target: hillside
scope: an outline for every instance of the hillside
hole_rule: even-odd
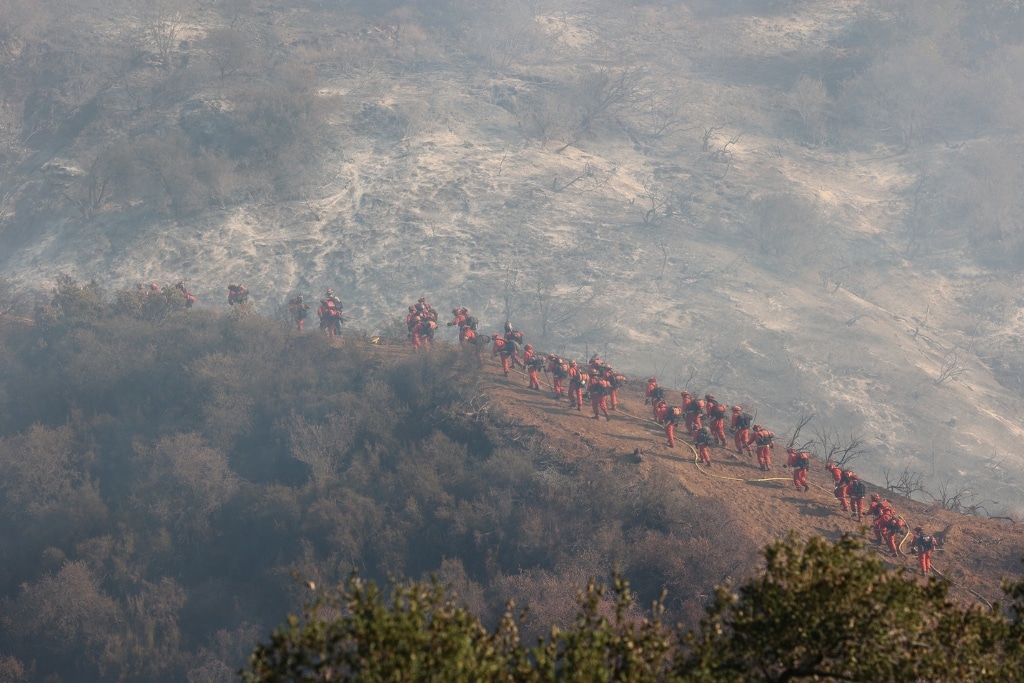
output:
[[[417,297],[471,307],[493,329],[509,318],[545,347],[581,359],[598,350],[629,372],[752,404],[781,432],[813,413],[815,428],[862,436],[870,448],[859,468],[874,481],[917,476],[921,501],[953,489],[991,514],[1019,518],[1024,511],[1022,303],[1021,104],[1019,91],[1021,14],[1014,4],[860,0],[687,2],[445,2],[334,3],[264,0],[135,3],[7,3],[2,35],[4,167],[0,179],[0,275],[24,288],[47,292],[60,272],[129,287],[139,282],[187,280],[203,307],[221,309],[227,282],[244,281],[265,312],[274,312],[295,291],[316,295],[330,285],[343,297],[357,327],[370,332],[385,328]]]
[[[812,472],[815,489],[794,492],[787,478],[764,477],[748,463],[716,450],[712,469],[696,467],[683,439],[674,451],[662,446],[662,432],[641,417],[646,411],[638,396],[625,396],[610,422],[593,420],[525,386],[519,374],[503,378],[494,359],[483,365],[444,342],[425,354],[353,330],[334,340],[232,307],[228,314],[186,309],[184,296],[174,288],[107,291],[63,277],[51,301],[37,310],[33,324],[0,317],[0,619],[1,669],[10,680],[231,681],[255,642],[307,597],[312,586],[334,586],[355,571],[367,580],[439,578],[479,618],[493,624],[510,598],[531,609],[520,630],[525,643],[574,618],[576,591],[592,577],[606,582],[616,567],[629,581],[637,606],[647,605],[666,590],[666,622],[695,626],[719,583],[739,583],[758,572],[760,548],[789,530],[833,538],[856,527],[837,512],[819,471]],[[969,603],[999,599],[999,577],[1020,575],[1021,525],[956,515],[895,499],[895,505],[911,525],[922,523],[944,539],[934,567],[952,580],[954,597]]]
[[[667,448],[662,428],[648,419],[650,411],[636,391],[627,391],[621,396],[619,409],[610,421],[592,419],[589,409],[578,413],[550,397],[550,393],[530,391],[517,372],[506,379],[492,363],[487,374],[496,407],[516,423],[529,426],[545,436],[545,443],[570,461],[581,459],[609,463],[634,463],[634,449],[640,449],[641,459],[634,466],[644,479],[668,479],[693,496],[699,496],[716,509],[708,511],[724,526],[742,530],[734,539],[736,548],[751,556],[769,541],[784,538],[792,530],[801,536],[818,535],[834,541],[843,533],[859,533],[860,525],[840,508],[832,493],[831,479],[820,461],[810,470],[810,492],[794,491],[790,471],[782,467],[785,453],[775,454],[773,472],[763,474],[749,457],[735,455],[732,449],[712,448],[712,468],[699,464],[688,439],[679,439],[675,449]],[[934,570],[952,583],[952,595],[966,602],[1002,600],[1001,581],[1023,575],[1024,528],[1019,524],[959,514],[897,496],[876,485],[869,485],[869,493],[878,492],[890,500],[911,528],[920,525],[942,538],[942,549],[934,555]],[[909,554],[909,537],[901,548],[909,555],[904,559],[893,559],[885,548],[874,546],[892,567],[918,572],[916,557]],[[723,575],[718,581],[737,578]]]

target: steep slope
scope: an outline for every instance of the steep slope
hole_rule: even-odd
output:
[[[818,535],[835,540],[843,533],[860,534],[861,525],[841,510],[831,491],[830,478],[819,461],[810,472],[811,489],[807,493],[794,490],[789,470],[782,467],[777,453],[772,473],[761,473],[755,463],[726,449],[712,448],[712,468],[699,466],[687,439],[678,439],[676,449],[666,447],[663,430],[648,418],[650,411],[635,390],[622,393],[618,410],[609,421],[592,419],[591,412],[568,409],[566,402],[553,400],[549,391],[530,391],[518,372],[505,379],[497,367],[489,363],[485,378],[495,404],[514,421],[541,431],[566,459],[588,458],[609,461],[632,462],[634,449],[640,449],[641,459],[635,466],[648,478],[669,478],[686,491],[713,498],[725,513],[747,531],[753,545],[744,549],[752,554],[765,544],[795,531],[798,535]],[[1016,523],[958,514],[893,495],[878,486],[869,485],[869,491],[887,496],[911,528],[920,525],[941,539],[941,549],[933,555],[934,572],[950,581],[953,595],[964,601],[989,603],[1001,599],[1001,580],[1023,575],[1024,527]],[[918,572],[916,557],[909,555],[910,538],[901,545],[908,557],[892,558],[886,549],[871,544],[890,566]],[[750,541],[735,539],[741,545]]]

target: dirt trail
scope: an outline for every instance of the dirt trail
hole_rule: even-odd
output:
[[[857,533],[862,524],[841,509],[832,494],[831,477],[819,461],[812,466],[809,478],[811,489],[807,492],[795,490],[789,469],[783,468],[785,450],[778,446],[771,473],[761,473],[755,461],[730,449],[712,448],[712,468],[699,466],[688,439],[679,437],[675,449],[667,447],[662,428],[649,419],[650,412],[635,387],[620,391],[619,408],[608,421],[593,419],[588,406],[579,412],[568,408],[566,401],[554,401],[549,390],[532,391],[520,372],[505,378],[492,362],[486,368],[485,379],[510,419],[544,432],[547,443],[553,444],[567,459],[594,458],[628,461],[636,448],[641,451],[640,472],[647,477],[669,476],[688,492],[711,496],[750,534],[759,547],[794,530],[801,535],[815,534],[835,540],[843,533]],[[942,548],[933,555],[933,568],[953,582],[953,595],[961,600],[990,602],[1002,599],[1001,579],[1021,577],[1024,551],[1024,526],[1011,522],[962,515],[890,494],[880,487],[868,484],[868,495],[877,491],[890,500],[911,529],[919,524],[942,539]],[[909,555],[910,537],[901,545],[908,557],[897,559],[878,549],[890,566],[917,571],[916,557]]]

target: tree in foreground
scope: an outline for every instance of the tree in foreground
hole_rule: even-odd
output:
[[[860,540],[846,535],[833,544],[821,538],[773,542],[763,552],[766,564],[764,572],[733,592],[721,586],[697,633],[688,634],[689,648],[679,669],[685,680],[732,681],[941,681],[1009,681],[1019,678],[1021,650],[1019,608],[1013,620],[1002,613],[998,605],[990,609],[975,605],[966,607],[948,598],[948,584],[933,578],[924,583],[902,571],[889,571],[878,557],[865,552]]]
[[[1024,582],[1006,586],[1012,608],[963,606],[949,599],[946,583],[933,579],[923,582],[901,571],[889,571],[878,558],[866,552],[860,540],[846,535],[834,544],[818,537],[802,541],[793,536],[765,548],[765,570],[735,591],[721,586],[698,631],[682,633],[662,625],[660,600],[649,618],[632,617],[628,584],[616,578],[614,610],[608,608],[603,589],[592,583],[579,595],[580,615],[565,632],[553,627],[549,637],[528,648],[521,643],[511,607],[493,630],[488,630],[435,582],[394,585],[390,599],[357,577],[305,607],[302,618],[290,617],[266,645],[258,645],[242,678],[247,682],[379,680],[403,681],[819,681],[1018,681],[1024,652]]]

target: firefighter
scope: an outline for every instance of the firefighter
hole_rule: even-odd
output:
[[[534,353],[532,345],[527,344],[524,354],[524,361],[526,365],[529,379],[529,389],[540,390],[539,378],[538,373],[545,368],[545,359],[542,355]]]
[[[497,354],[500,358],[503,372],[506,377],[509,375],[511,359],[513,352],[509,347],[509,343],[497,333],[493,333],[491,338],[492,340],[492,356]]]
[[[874,508],[873,516],[875,517],[872,523],[872,529],[875,536],[876,542],[880,544],[884,542],[884,531],[890,520],[896,513],[889,502],[879,500],[877,507],[874,501],[869,507],[869,511]]]
[[[756,453],[759,465],[761,471],[770,471],[771,467],[771,449],[775,434],[759,425],[754,425],[752,436],[752,442],[757,446]]]
[[[602,377],[594,369],[591,373],[588,379],[588,390],[590,394],[594,419],[600,419],[600,415],[603,414],[606,420],[610,420],[607,404],[607,395],[610,391],[610,382]]]
[[[476,331],[468,326],[466,326],[463,331],[464,332],[462,341],[464,349],[472,348],[474,354],[479,364],[482,368],[484,361],[482,354],[482,347],[486,344],[486,340],[478,335]]]
[[[574,359],[569,365],[568,377],[569,383],[569,390],[570,408],[574,408],[578,411],[582,410],[583,397],[584,391],[587,386],[587,377]]]
[[[300,333],[304,332],[304,325],[307,318],[310,306],[304,302],[303,294],[299,294],[289,300],[288,305],[290,311],[297,325],[297,329]]]
[[[683,416],[682,409],[676,406],[669,407],[663,398],[655,401],[655,408],[656,418],[658,422],[663,423],[668,447],[675,448],[675,440],[674,436],[675,428]]]
[[[710,427],[716,446],[725,447],[727,442],[726,440],[725,427],[726,405],[716,403],[710,414]]]
[[[568,373],[568,364],[554,354],[549,354],[546,371],[551,373],[552,377],[552,389],[554,393],[554,399],[561,400],[565,392],[564,381]]]
[[[523,346],[524,335],[521,331],[514,329],[510,322],[506,322],[504,328],[504,333],[505,347],[510,353],[510,360],[512,367],[525,367],[518,354],[519,349]]]
[[[793,468],[793,479],[794,485],[797,490],[808,491],[809,487],[807,476],[810,463],[810,457],[808,453],[797,451],[793,446],[786,449],[788,456],[787,463],[783,466]]]
[[[654,419],[657,421],[658,417],[658,406],[659,402],[663,404],[666,403],[664,396],[665,396],[664,388],[659,386],[654,386],[651,391],[650,398]]]
[[[690,397],[689,393],[684,391],[682,394],[686,430],[692,434],[702,427],[701,417],[704,407],[704,400]]]
[[[741,455],[745,449],[748,456],[754,455],[751,446],[752,440],[750,434],[750,428],[753,417],[747,413],[743,412],[741,406],[736,405],[732,409],[732,414],[731,425],[734,431],[734,443],[737,453]]]
[[[424,297],[420,297],[417,302],[413,307],[419,316],[424,320],[432,320],[436,323],[437,317],[437,312],[429,305]]]
[[[655,422],[662,424],[665,422],[666,416],[668,416],[672,410],[677,410],[679,414],[678,419],[674,422],[677,424],[682,417],[682,413],[681,409],[675,408],[670,408],[664,398],[659,397],[654,400],[653,407],[653,413]]]
[[[320,321],[320,329],[326,331],[330,337],[334,337],[340,330],[340,323],[342,318],[341,313],[335,306],[335,302],[325,297],[320,300],[320,304],[317,310],[317,314]]]
[[[711,418],[715,410],[715,408],[718,404],[714,397],[712,393],[707,393],[704,398],[704,414],[706,417]]]
[[[249,290],[240,284],[232,283],[228,287],[228,303],[232,306],[237,305],[241,308],[244,308],[248,300]]]
[[[851,473],[851,482],[847,488],[850,500],[851,513],[859,522],[862,518],[864,513],[863,501],[866,494],[866,487],[863,481],[861,481],[858,475]]]
[[[183,280],[176,283],[175,288],[181,292],[185,298],[185,303],[184,305],[186,309],[191,309],[196,301],[196,297],[188,290]]]
[[[826,470],[830,472],[832,476],[834,485],[834,496],[840,503],[843,511],[849,511],[849,507],[846,494],[849,480],[845,473],[839,466],[832,462],[826,463]]]
[[[933,536],[927,535],[923,527],[919,526],[914,529],[914,538],[912,544],[912,551],[917,554],[921,571],[923,576],[927,576],[931,569],[930,555],[938,546],[938,540]]]
[[[894,557],[900,557],[904,555],[899,548],[899,545],[906,532],[906,524],[898,515],[892,514],[889,519],[882,532],[884,540]]]
[[[609,366],[604,376],[610,383],[610,390],[609,394],[610,402],[610,410],[616,411],[618,403],[617,396],[618,390],[628,382],[628,378],[624,375],[615,371]]]
[[[448,323],[449,326],[459,325],[459,343],[463,345],[467,344],[470,338],[478,339],[477,333],[478,321],[476,317],[472,315],[469,309],[465,307],[453,309],[454,320]]]
[[[694,442],[698,447],[698,455],[707,467],[711,467],[710,448],[714,442],[714,437],[710,428],[706,426],[699,429],[694,436]]]
[[[466,315],[462,313],[462,309],[458,307],[452,309],[453,320],[446,323],[447,327],[457,326],[461,329],[466,319]]]
[[[656,377],[650,377],[647,381],[645,389],[645,404],[653,404],[652,395],[655,389],[658,388],[657,379]]]

